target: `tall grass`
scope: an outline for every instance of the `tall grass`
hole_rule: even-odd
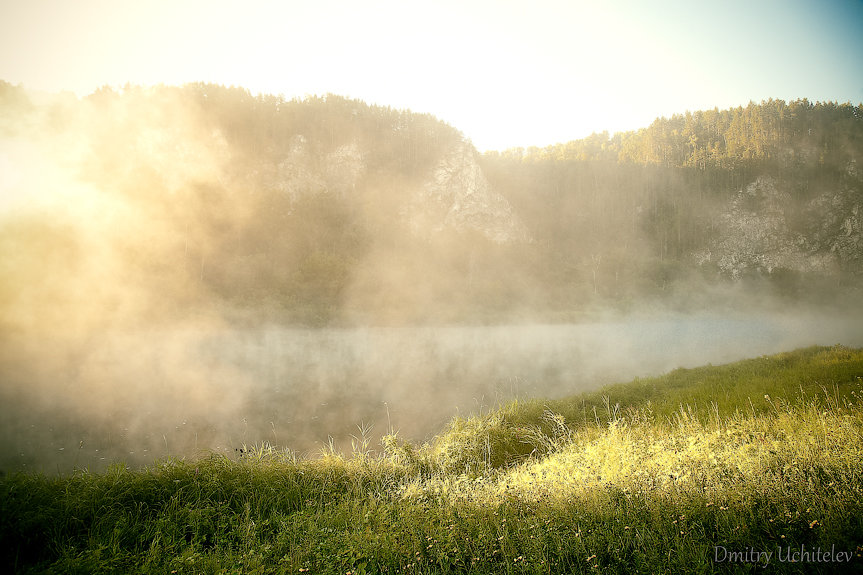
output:
[[[773,551],[772,570],[831,573],[861,569],[863,559],[863,351],[838,347],[809,349],[722,366],[684,370],[561,400],[511,403],[495,411],[455,420],[429,444],[415,445],[394,434],[385,437],[379,454],[372,451],[366,426],[358,430],[352,455],[329,449],[309,461],[265,444],[251,447],[237,460],[215,455],[193,461],[166,460],[142,471],[116,466],[99,475],[80,471],[66,478],[21,474],[0,479],[0,555],[5,571],[71,573],[669,573],[749,572],[754,564],[717,561],[717,549]],[[851,552],[851,561],[780,563],[775,551],[802,548]]]

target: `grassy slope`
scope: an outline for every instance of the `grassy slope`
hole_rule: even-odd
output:
[[[238,462],[215,456],[192,462],[168,461],[148,470],[131,471],[119,466],[103,474],[78,473],[61,479],[23,474],[0,479],[0,560],[4,571],[190,573],[544,573],[581,572],[708,573],[717,569],[746,570],[744,564],[714,563],[715,545],[742,552],[750,548],[774,552],[771,569],[834,572],[861,568],[863,538],[863,351],[838,347],[809,349],[722,366],[683,370],[557,401],[513,403],[491,413],[456,420],[429,445],[415,446],[388,435],[382,453],[372,453],[360,438],[352,458],[332,453],[306,462],[264,446]],[[778,563],[777,548],[853,551],[852,563]]]

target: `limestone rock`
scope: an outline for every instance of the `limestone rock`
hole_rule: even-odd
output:
[[[736,194],[719,218],[719,237],[713,241],[708,249],[694,254],[695,261],[701,264],[711,261],[715,262],[723,274],[737,279],[750,272],[770,274],[779,269],[786,269],[800,272],[835,273],[838,264],[836,254],[818,248],[808,235],[793,230],[789,225],[786,207],[792,204],[790,194],[777,188],[777,183],[772,177],[764,176],[758,178]]]
[[[459,231],[477,231],[495,243],[529,242],[531,238],[528,230],[515,213],[507,200],[492,189],[477,161],[477,152],[470,143],[463,140],[446,150],[428,178],[401,210],[401,215],[415,234],[429,236],[449,229]]]

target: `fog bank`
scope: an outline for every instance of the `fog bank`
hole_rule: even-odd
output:
[[[33,351],[27,362],[4,362],[1,467],[6,471],[21,469],[69,472],[76,466],[98,471],[114,461],[144,466],[161,457],[194,457],[210,451],[236,456],[236,449],[262,442],[312,455],[332,438],[340,448],[348,449],[359,424],[373,424],[375,438],[392,427],[416,442],[430,437],[454,415],[480,411],[515,397],[559,397],[642,376],[657,375],[678,367],[714,364],[816,344],[863,345],[863,317],[817,315],[726,317],[707,315],[683,317],[624,318],[584,324],[323,329],[268,327],[256,329],[166,328],[108,333],[85,350],[58,347]]]

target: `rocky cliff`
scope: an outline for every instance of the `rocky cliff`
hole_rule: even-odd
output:
[[[717,265],[723,275],[737,279],[748,273],[771,274],[778,270],[790,270],[795,272],[833,275],[841,270],[855,274],[863,272],[861,253],[863,249],[863,238],[860,215],[863,196],[854,182],[844,179],[838,190],[823,193],[805,204],[801,210],[794,210],[795,203],[790,193],[782,189],[774,177],[761,176],[734,195],[716,220],[716,235],[707,248],[695,252],[694,257],[699,266],[710,262]],[[847,174],[852,177],[856,172],[852,163]]]
[[[430,169],[423,170],[413,178],[402,180],[396,189],[386,191],[395,197],[382,205],[395,207],[395,213],[384,216],[394,218],[409,229],[416,237],[429,239],[446,232],[476,232],[497,244],[529,242],[531,235],[508,201],[490,185],[477,161],[477,150],[468,142],[461,138],[443,148]],[[375,150],[364,149],[360,143],[353,141],[316,156],[306,137],[297,134],[286,152],[275,161],[261,162],[253,177],[258,178],[257,186],[279,191],[293,203],[310,195],[322,193],[332,196],[333,201],[343,200],[350,196],[379,193],[368,188],[375,185],[364,180],[368,170],[368,158]]]
[[[813,249],[831,254],[843,271],[858,275],[863,274],[863,181],[860,177],[855,161],[851,161],[846,170],[846,175],[837,191],[823,194],[810,204],[813,218],[809,241]]]
[[[477,151],[468,143],[461,140],[446,150],[425,180],[412,194],[407,204],[402,207],[400,214],[417,235],[426,236],[451,230],[460,231],[476,231],[497,244],[530,241],[530,233],[515,213],[509,202],[492,188],[477,161]]]

